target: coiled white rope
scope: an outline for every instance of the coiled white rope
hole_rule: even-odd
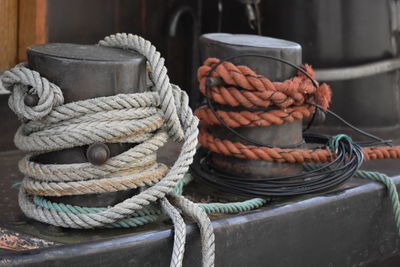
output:
[[[203,247],[203,266],[214,266],[214,233],[209,219],[203,210],[195,204],[181,196],[174,195],[172,190],[183,177],[192,161],[197,146],[198,120],[189,108],[187,94],[177,86],[170,83],[163,59],[150,42],[136,35],[116,34],[105,38],[99,45],[134,50],[146,57],[151,68],[150,76],[153,83],[152,92],[111,96],[64,104],[61,89],[22,64],[4,73],[2,80],[5,88],[12,92],[8,104],[24,122],[16,133],[15,142],[19,149],[37,154],[101,142],[113,143],[122,142],[141,143],[127,151],[108,160],[104,165],[96,166],[89,163],[65,164],[42,164],[32,161],[29,155],[19,163],[20,171],[26,175],[19,194],[19,203],[22,210],[27,216],[43,222],[58,226],[72,228],[90,228],[103,227],[125,219],[152,203],[159,201],[166,214],[170,216],[175,226],[174,248],[170,266],[182,266],[185,240],[185,227],[184,222],[177,209],[172,206],[166,197],[171,196],[174,204],[183,212],[193,217],[200,227]],[[34,195],[71,195],[118,191],[138,187],[143,190],[138,194],[100,212],[94,213],[71,213],[36,205],[32,199]],[[177,160],[169,170],[162,164],[156,162],[156,152],[166,141],[168,136],[183,143],[182,149]],[[24,97],[29,93],[38,94],[39,100],[37,107],[29,107],[24,104]]]

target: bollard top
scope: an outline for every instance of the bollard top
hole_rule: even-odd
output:
[[[46,56],[50,56],[68,59],[84,60],[91,61],[122,61],[143,60],[143,56],[136,52],[131,50],[125,50],[113,48],[105,47],[97,45],[74,44],[66,43],[50,43],[48,44],[43,44],[33,45],[27,48],[28,53],[33,54],[37,54]]]
[[[283,49],[285,50],[290,49],[297,50],[301,53],[301,48],[300,44],[291,41],[275,38],[263,36],[246,34],[240,34],[218,33],[211,33],[207,34],[201,35],[201,39],[206,39],[210,41],[227,45],[236,46],[243,46],[260,48],[279,49],[279,50]]]
[[[248,54],[257,55],[267,55],[283,59],[299,66],[302,61],[302,47],[297,43],[290,41],[274,38],[264,36],[244,34],[213,33],[205,34],[200,37],[200,44],[202,61],[209,57],[215,57],[220,59],[224,59],[229,57]],[[232,62],[238,65],[246,65],[253,69],[258,74],[263,75],[274,81],[282,81],[295,75],[296,71],[291,67],[275,61],[257,57],[249,56],[232,60]]]
[[[50,81],[58,85],[62,90],[64,97],[65,103],[99,97],[109,96],[124,93],[126,94],[143,92],[147,90],[147,81],[146,58],[140,54],[134,51],[100,46],[98,45],[89,45],[62,43],[52,43],[31,46],[27,49],[28,63],[28,67],[38,72]]]

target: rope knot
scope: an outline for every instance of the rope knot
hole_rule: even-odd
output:
[[[51,112],[54,107],[62,105],[64,101],[63,95],[61,89],[56,85],[50,82],[45,78],[40,76],[38,72],[29,69],[24,66],[27,64],[20,64],[15,67],[5,72],[2,77],[2,81],[5,88],[11,92],[11,94],[8,102],[10,107],[21,120],[40,120]],[[25,104],[25,97],[28,95],[38,95],[38,100],[37,104],[33,106],[29,106]]]

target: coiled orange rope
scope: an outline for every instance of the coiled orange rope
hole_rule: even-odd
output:
[[[283,82],[273,82],[263,76],[257,74],[247,66],[239,66],[227,61],[221,63],[209,74],[214,65],[221,61],[215,58],[208,58],[198,70],[198,78],[200,85],[200,91],[216,103],[233,107],[242,107],[248,110],[236,111],[216,110],[216,114],[231,128],[242,127],[269,126],[273,124],[281,124],[309,117],[315,112],[315,103],[325,110],[328,108],[331,97],[331,90],[327,84],[319,84],[317,89],[313,84],[301,71],[294,77]],[[220,125],[220,121],[208,106],[203,105],[194,112],[200,119],[201,127],[199,137],[201,145],[216,153],[241,158],[279,162],[299,163],[306,162],[327,162],[333,160],[333,153],[327,149],[310,149],[292,148],[286,149],[275,147],[271,148],[262,146],[248,145],[242,143],[219,139],[210,134],[207,125]],[[366,160],[389,158],[400,158],[400,146],[380,146],[362,148]],[[208,77],[220,77],[225,85],[211,86],[207,93],[206,86]],[[310,65],[303,65],[304,69],[313,78],[314,73]],[[253,111],[249,110],[256,107],[271,108],[265,111]]]

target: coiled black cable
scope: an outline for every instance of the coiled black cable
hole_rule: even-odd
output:
[[[351,139],[345,135],[341,135],[331,138],[325,135],[315,134],[310,135],[306,134],[305,137],[306,141],[325,145],[331,143],[330,148],[335,154],[334,159],[330,162],[317,167],[311,170],[294,175],[275,177],[262,177],[252,178],[229,174],[223,172],[215,168],[210,159],[210,152],[204,148],[200,148],[196,154],[194,162],[191,167],[191,172],[198,178],[210,185],[217,188],[222,191],[250,197],[277,197],[290,196],[321,192],[332,188],[341,184],[354,175],[359,168],[363,161],[363,157],[362,148],[357,144],[353,143]],[[336,142],[336,145],[331,144]]]
[[[328,114],[333,116],[352,129],[376,141],[355,143],[346,135],[331,136],[315,133],[305,133],[311,127],[314,120],[315,112],[310,122],[304,130],[304,138],[306,143],[318,144],[324,148],[328,148],[335,153],[331,162],[309,168],[304,172],[294,175],[275,177],[245,177],[238,175],[228,174],[215,167],[210,158],[210,151],[204,148],[200,148],[195,155],[194,162],[191,166],[191,172],[196,177],[208,184],[225,192],[251,197],[283,197],[314,193],[328,190],[341,184],[354,175],[360,167],[364,158],[361,146],[367,146],[381,144],[389,144],[391,140],[384,140],[371,134],[365,132],[352,125],[330,110],[326,110]],[[254,140],[245,137],[226,124],[218,115],[208,94],[209,86],[206,84],[206,101],[208,106],[213,113],[223,126],[237,136],[246,141],[257,146],[274,147],[269,144],[260,144]],[[318,83],[307,73],[299,67],[291,63],[281,59],[269,56],[251,55],[242,55],[223,59],[212,67],[208,76],[215,70],[218,65],[225,61],[234,59],[239,57],[252,56],[262,57],[278,61],[291,66],[305,74],[311,81],[316,88]],[[298,147],[302,144],[296,144],[282,147],[280,148],[293,148]],[[313,106],[322,111],[321,107],[314,103],[305,103]]]

